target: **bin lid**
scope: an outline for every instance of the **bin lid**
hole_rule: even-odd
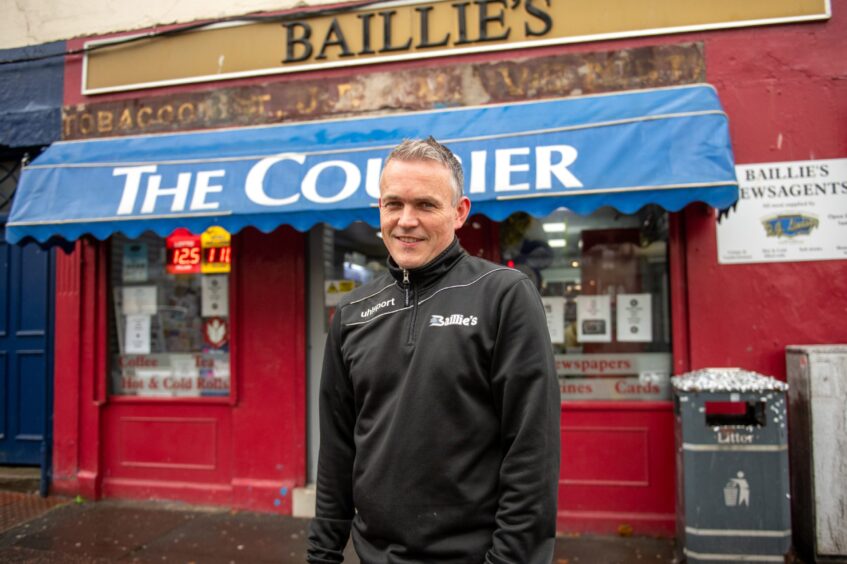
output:
[[[787,391],[788,384],[772,377],[739,368],[706,368],[687,373],[680,376],[671,378],[672,384],[675,390],[683,392],[753,392],[776,391]]]

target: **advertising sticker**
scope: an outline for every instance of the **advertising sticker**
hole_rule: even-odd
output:
[[[228,277],[225,275],[206,275],[202,277],[202,317],[228,317]]]
[[[151,319],[149,315],[138,314],[126,315],[126,326],[125,337],[126,341],[124,350],[128,354],[149,354],[151,351],[151,340],[150,336],[151,324]]]
[[[345,294],[350,292],[355,288],[355,284],[353,280],[340,279],[338,280],[325,280],[325,307],[336,307]]]
[[[123,250],[122,273],[122,279],[124,283],[147,282],[148,278],[148,244],[141,242],[125,243]]]
[[[215,349],[219,349],[225,346],[228,342],[228,328],[226,319],[219,317],[204,319],[203,332],[204,340],[206,344]]]
[[[566,298],[560,297],[542,297],[542,303],[544,307],[546,316],[548,329],[550,334],[551,342],[557,344],[565,344],[565,324],[564,319]]]
[[[584,295],[576,297],[577,311],[577,338],[579,342],[611,342],[611,328],[610,295]]]

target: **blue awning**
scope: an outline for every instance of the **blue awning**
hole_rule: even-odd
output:
[[[447,145],[462,159],[466,177],[465,190],[472,200],[472,211],[500,221],[517,210],[541,217],[562,206],[584,215],[604,205],[629,213],[651,203],[673,212],[696,200],[723,209],[737,200],[737,185],[726,117],[714,89],[707,84],[543,101],[270,126],[56,143],[23,171],[6,233],[12,243],[30,237],[42,242],[58,237],[71,241],[87,233],[101,240],[118,231],[132,238],[148,230],[164,236],[181,226],[195,233],[217,224],[234,233],[249,225],[267,232],[285,223],[303,231],[322,221],[338,229],[358,220],[378,225],[378,180],[382,159],[403,139],[432,135]]]

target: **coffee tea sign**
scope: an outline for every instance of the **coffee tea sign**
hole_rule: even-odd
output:
[[[87,42],[82,84],[83,95],[181,84],[297,72],[336,67],[371,64],[521,48],[756,25],[830,18],[829,0],[715,0],[706,3],[696,0],[444,0],[431,2],[405,1],[319,11],[270,14],[242,22],[218,23],[180,33],[178,28],[168,30],[167,35],[145,34]]]

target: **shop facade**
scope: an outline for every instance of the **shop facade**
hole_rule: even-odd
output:
[[[375,182],[386,147],[406,136],[437,134],[463,158],[474,215],[458,235],[466,251],[521,270],[536,282],[548,312],[562,395],[562,466],[558,523],[562,531],[673,533],[676,520],[671,375],[706,366],[738,366],[785,378],[785,345],[844,341],[844,260],[726,265],[718,260],[716,208],[732,206],[738,192],[732,160],[730,140],[737,163],[769,163],[846,157],[843,69],[826,54],[844,50],[846,19],[824,11],[784,25],[655,35],[480,49],[423,57],[384,58],[366,66],[345,66],[344,58],[369,57],[367,42],[355,49],[345,19],[308,20],[319,43],[306,43],[304,21],[284,19],[285,58],[306,70],[209,82],[202,68],[184,81],[149,78],[146,66],[110,62],[67,58],[63,143],[29,168],[33,189],[33,215],[13,217],[24,236],[76,241],[73,253],[57,253],[55,363],[55,421],[53,490],[96,498],[172,499],[286,513],[295,512],[295,493],[313,481],[317,449],[315,393],[326,323],[342,295],[384,267],[385,251],[375,231]],[[466,43],[497,45],[508,24],[530,41],[560,15],[528,2],[524,20],[499,19],[493,2],[486,16],[464,12]],[[419,43],[441,43],[435,27],[424,29],[428,11],[418,9]],[[89,195],[54,197],[58,187],[87,187]],[[344,15],[391,22],[394,15],[359,11]],[[227,181],[238,175],[242,200],[231,199]],[[88,213],[109,197],[113,211]]]

